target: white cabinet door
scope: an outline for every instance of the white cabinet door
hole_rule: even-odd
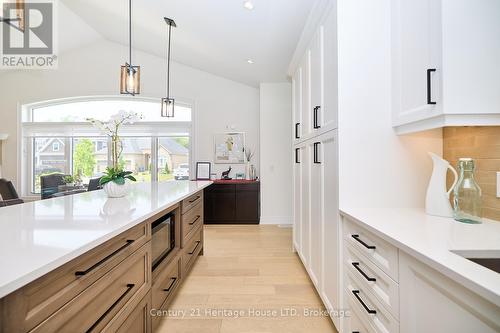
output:
[[[500,308],[478,296],[460,285],[408,255],[400,251],[400,332],[411,333],[433,332],[448,333],[491,333],[500,331]]]
[[[316,138],[308,142],[308,147],[311,154],[309,157],[310,171],[310,229],[311,247],[310,276],[312,281],[319,291],[320,289],[320,280],[322,272],[322,199],[323,178],[324,166],[321,161],[323,148],[321,138]]]
[[[303,199],[302,188],[302,178],[303,174],[302,167],[303,166],[302,159],[304,154],[305,146],[304,145],[300,146],[296,146],[294,149],[294,169],[293,192],[294,222],[293,231],[293,235],[294,247],[297,252],[301,253],[302,221],[302,203]]]
[[[301,168],[300,167],[301,175],[300,179],[301,195],[300,209],[301,223],[301,248],[299,254],[301,257],[305,266],[309,268],[310,258],[310,177],[310,166],[309,162],[310,156],[310,151],[309,146],[305,145],[300,148]]]
[[[341,244],[341,238],[340,221],[338,207],[338,142],[337,131],[332,131],[325,134],[321,141],[321,154],[320,159],[322,167],[322,188],[321,193],[322,217],[321,217],[323,225],[321,234],[323,247],[322,252],[322,263],[323,271],[321,288],[321,292],[323,300],[327,309],[333,311],[340,308],[340,292],[342,289],[340,283],[340,268],[342,264],[340,249]],[[339,328],[339,317],[332,317],[337,328]]]
[[[393,100],[393,116],[394,126],[431,117],[440,113],[441,106],[439,83],[441,74],[441,0],[392,0],[391,4],[392,26],[392,57],[393,67],[392,72],[393,78],[392,82]]]
[[[301,113],[300,117],[301,121],[300,128],[300,138],[307,138],[311,133],[312,122],[311,121],[312,114],[310,111],[310,98],[311,94],[310,75],[310,63],[311,53],[309,49],[304,56],[302,61],[300,65],[301,71]]]
[[[293,139],[294,143],[297,143],[301,137],[301,128],[302,122],[301,118],[302,112],[302,69],[300,66],[296,71],[292,79],[292,96],[293,102],[292,100],[293,114]]]
[[[311,118],[310,119],[311,133],[317,132],[321,127],[322,120],[321,117],[323,100],[322,102],[323,92],[323,26],[320,26],[318,30],[312,39],[309,51],[310,57],[310,106],[309,106]]]
[[[327,17],[324,23],[323,36],[323,77],[323,105],[320,114],[320,123],[322,128],[326,130],[333,129],[338,127],[338,49],[337,26],[337,14],[336,3],[334,0],[334,5]]]

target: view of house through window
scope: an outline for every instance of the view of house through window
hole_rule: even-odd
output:
[[[79,127],[88,131],[90,125],[80,120],[90,117],[96,117],[96,108],[110,108],[113,103],[118,103],[115,108],[125,103],[124,101],[103,101],[101,106],[97,100],[86,102],[94,108],[85,108],[85,102],[80,101],[73,103],[46,105],[40,108],[32,107],[30,120],[22,123],[32,123],[26,130],[25,148],[30,151],[31,160],[24,164],[28,166],[26,173],[29,180],[29,192],[38,194],[41,190],[41,176],[57,173],[67,175],[71,175],[85,185],[92,179],[101,177],[110,163],[110,139],[102,134],[97,132],[90,135],[78,135]],[[156,118],[160,108],[152,108],[152,102],[143,102],[145,107],[141,109],[141,102],[137,101],[133,103],[134,111],[143,114],[143,121],[137,124],[128,125],[121,134],[122,149],[120,164],[126,171],[131,171],[138,182],[188,180],[190,176],[190,146],[191,110],[189,106],[182,106],[175,127],[169,128],[169,122],[162,122],[159,134]],[[50,123],[51,132],[60,127],[60,132],[65,135],[58,136],[38,134]],[[67,128],[68,123],[73,123],[70,133],[64,133]],[[141,132],[138,136],[133,127],[140,128]],[[105,115],[109,117],[113,113],[106,109]],[[184,127],[178,128],[180,122],[184,122]],[[38,130],[36,123],[40,123]],[[148,122],[147,119],[156,119]]]

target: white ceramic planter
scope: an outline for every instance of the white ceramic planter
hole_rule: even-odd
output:
[[[117,184],[116,183],[112,181],[107,183],[103,186],[103,188],[108,197],[113,198],[119,198],[123,197],[128,193],[129,185],[128,181],[126,179],[125,184],[121,185]]]

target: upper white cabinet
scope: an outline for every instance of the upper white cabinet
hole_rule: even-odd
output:
[[[500,47],[500,1],[490,0],[469,1],[465,0],[392,0],[391,4],[392,26],[392,94],[393,124],[398,133],[407,133],[446,126],[473,125],[500,125]]]

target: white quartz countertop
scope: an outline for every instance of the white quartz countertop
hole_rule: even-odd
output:
[[[130,193],[124,198],[108,198],[103,190],[0,208],[0,298],[31,282],[136,225],[148,218],[210,185],[211,181],[173,181],[169,182],[135,183],[130,185]]]
[[[459,251],[467,256],[476,258],[487,257],[493,257],[500,258],[500,222],[488,220],[484,220],[483,224],[472,225],[457,222],[450,218],[435,217],[427,215],[423,210],[415,209],[401,209],[351,208],[343,207],[341,211],[343,215],[350,217],[368,229],[397,247],[493,303],[500,307],[500,274],[473,262],[451,251]]]

